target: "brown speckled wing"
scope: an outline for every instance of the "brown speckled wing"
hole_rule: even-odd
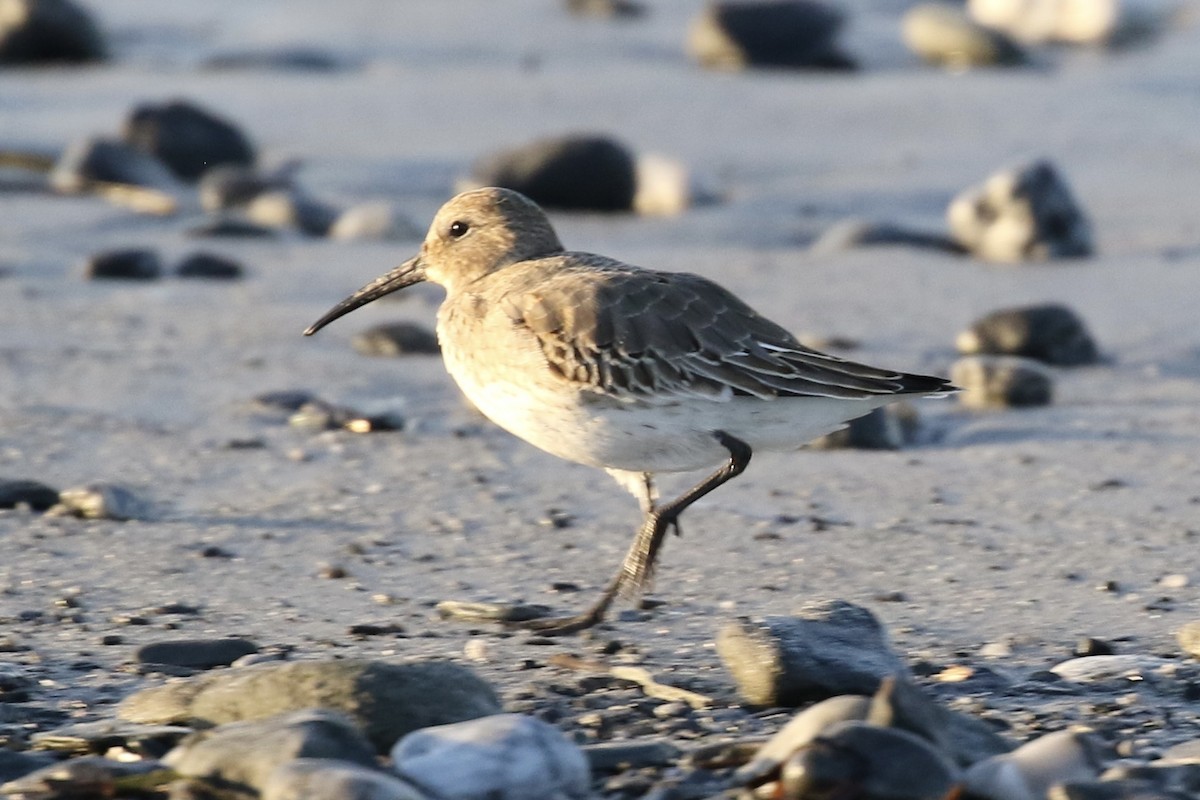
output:
[[[505,302],[513,323],[527,328],[536,338],[551,370],[581,388],[621,400],[669,401],[690,397],[706,397],[716,400],[745,395],[766,399],[784,396],[856,399],[880,395],[941,392],[950,387],[943,379],[884,370],[841,359],[804,347],[787,331],[763,317],[719,285],[696,275],[639,270],[598,256],[571,252],[540,263],[528,289],[511,292]]]

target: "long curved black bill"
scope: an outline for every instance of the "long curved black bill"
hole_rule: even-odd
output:
[[[419,255],[391,270],[360,289],[352,295],[336,305],[303,332],[308,337],[338,318],[381,297],[425,280],[424,266]]]

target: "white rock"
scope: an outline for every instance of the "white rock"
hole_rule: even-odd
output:
[[[686,167],[678,161],[654,154],[645,154],[638,157],[635,165],[636,185],[633,207],[638,214],[653,216],[671,216],[681,214],[691,206],[693,201],[693,191],[692,180]]]
[[[371,240],[380,241],[403,240],[420,240],[424,234],[413,222],[398,212],[392,204],[385,202],[369,202],[350,207],[341,213],[334,222],[328,233],[330,238],[341,240]]]
[[[584,798],[589,795],[590,771],[583,752],[554,727],[536,718],[515,714],[500,714],[463,722],[421,729],[402,738],[392,749],[393,768],[399,776],[440,800],[474,800],[485,797],[491,800],[565,800],[569,798]]]
[[[1166,660],[1150,656],[1133,654],[1099,655],[1074,658],[1057,664],[1050,671],[1066,681],[1077,683],[1087,683],[1123,679],[1139,680],[1146,674],[1165,664]]]
[[[272,772],[261,794],[262,800],[426,800],[427,796],[411,785],[390,774],[348,762],[326,759],[301,758],[283,764]]]
[[[1097,45],[1120,44],[1156,33],[1169,24],[1179,7],[1175,0],[969,0],[968,7],[971,17],[981,24],[1008,33],[1020,41],[1031,44],[1056,43]]]
[[[1067,730],[1048,734],[1032,741],[1012,752],[980,761],[967,770],[963,783],[966,795],[991,800],[1044,800],[1050,787],[1067,782],[1096,780],[1102,771],[1101,746],[1091,734],[1078,730]]]

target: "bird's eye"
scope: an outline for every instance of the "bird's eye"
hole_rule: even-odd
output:
[[[468,223],[461,221],[455,221],[450,224],[448,231],[449,235],[453,238],[460,238],[468,232],[469,228]]]

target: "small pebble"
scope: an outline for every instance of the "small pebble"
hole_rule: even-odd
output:
[[[106,519],[122,521],[143,518],[147,510],[146,505],[128,490],[119,486],[103,483],[96,483],[79,488],[68,489],[61,492],[59,503],[48,510],[46,514],[54,516],[72,516],[87,519]]]
[[[397,322],[377,325],[354,336],[352,343],[353,349],[361,355],[390,357],[415,354],[440,354],[440,348],[435,334],[423,326],[408,322]]]
[[[160,278],[163,271],[160,259],[155,251],[147,249],[125,249],[97,253],[90,256],[84,266],[84,277],[91,280],[130,280],[151,281]]]
[[[136,651],[135,658],[139,663],[161,664],[199,669],[208,669],[231,664],[239,658],[257,652],[259,648],[253,642],[238,638],[227,638],[223,639],[192,639],[156,642],[144,645]]]
[[[175,273],[177,277],[188,279],[223,280],[235,280],[243,277],[244,270],[241,264],[234,260],[211,253],[199,252],[191,254],[180,261],[176,267]]]
[[[959,360],[951,367],[951,379],[961,390],[958,396],[961,404],[969,408],[991,409],[1048,405],[1053,399],[1053,386],[1051,377],[1038,363],[1031,360],[1008,356],[969,356]]]

